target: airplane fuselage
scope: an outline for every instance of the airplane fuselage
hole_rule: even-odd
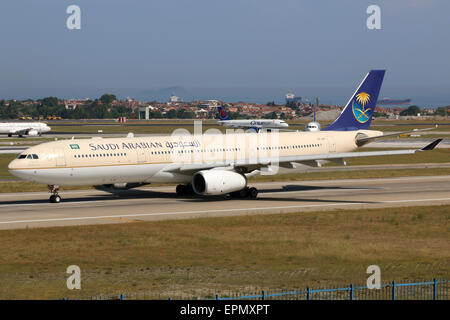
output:
[[[101,138],[66,140],[45,143],[29,148],[10,163],[8,168],[12,174],[25,180],[51,185],[95,185],[121,183],[149,183],[154,182],[189,183],[192,178],[192,173],[188,171],[176,170],[183,165],[200,166],[211,163],[221,167],[238,163],[242,167],[251,167],[254,158],[291,156],[349,152],[358,148],[355,142],[355,137],[360,134],[374,137],[383,133],[367,129],[347,132],[287,132],[195,135],[189,136],[154,136],[134,138]]]

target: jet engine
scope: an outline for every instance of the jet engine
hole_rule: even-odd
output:
[[[238,173],[232,171],[220,170],[203,170],[205,171],[200,171],[194,174],[192,182],[192,187],[195,192],[200,195],[220,195],[225,194],[244,189],[247,185],[247,181],[246,177]]]
[[[28,135],[31,136],[38,136],[38,134],[39,134],[37,130],[33,129],[33,130],[28,131]]]

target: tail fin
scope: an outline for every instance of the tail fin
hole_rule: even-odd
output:
[[[350,131],[362,129],[369,129],[384,76],[386,70],[371,70],[365,77],[352,96],[338,118],[323,130],[326,131]]]
[[[230,119],[224,110],[221,106],[218,106],[219,119],[222,120],[230,120]]]

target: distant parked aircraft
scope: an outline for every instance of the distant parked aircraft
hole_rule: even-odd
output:
[[[231,120],[221,106],[219,106],[218,111],[220,120],[217,123],[221,125],[234,128],[249,129],[254,129],[254,131],[258,131],[261,129],[274,129],[287,128],[288,124],[284,120],[274,119],[270,119],[236,120]]]
[[[47,124],[39,122],[30,122],[26,123],[22,122],[5,122],[0,124],[0,134],[6,134],[10,137],[16,135],[20,137],[27,136],[39,136],[43,133],[49,132],[51,129]]]
[[[316,120],[316,108],[318,105],[318,97],[317,99],[316,106],[314,107],[313,112],[313,122],[309,122],[306,126],[306,131],[314,132],[319,131],[320,131],[321,128],[320,123],[319,124]]]

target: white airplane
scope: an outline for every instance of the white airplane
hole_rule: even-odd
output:
[[[22,138],[24,135],[31,136],[39,136],[43,133],[49,132],[51,129],[47,124],[39,122],[31,122],[27,123],[17,122],[5,122],[0,124],[0,134],[7,134],[9,138],[13,135],[17,135]]]
[[[13,175],[22,179],[48,185],[51,192],[50,202],[57,203],[62,200],[57,191],[60,185],[100,185],[126,189],[154,182],[180,183],[176,189],[177,194],[224,195],[255,198],[258,193],[256,188],[248,187],[248,178],[263,172],[269,173],[278,167],[295,168],[299,165],[320,166],[323,162],[330,161],[345,164],[345,158],[398,155],[432,150],[442,139],[438,139],[421,149],[384,151],[356,152],[353,151],[375,139],[393,135],[369,129],[385,70],[372,70],[365,77],[354,93],[338,118],[324,130],[309,132],[262,132],[223,134],[173,135],[144,137],[76,139],[43,143],[29,148],[23,152],[9,164],[8,169]]]
[[[242,120],[231,120],[221,106],[218,106],[218,111],[220,120],[216,124],[233,128],[250,129],[257,132],[261,129],[274,129],[287,128],[288,124],[284,120],[274,119],[264,119]]]
[[[321,128],[320,123],[319,124],[316,120],[316,106],[319,106],[318,105],[318,98],[316,98],[316,105],[313,109],[313,121],[308,123],[306,126],[306,131],[314,132],[319,131],[320,131]]]

